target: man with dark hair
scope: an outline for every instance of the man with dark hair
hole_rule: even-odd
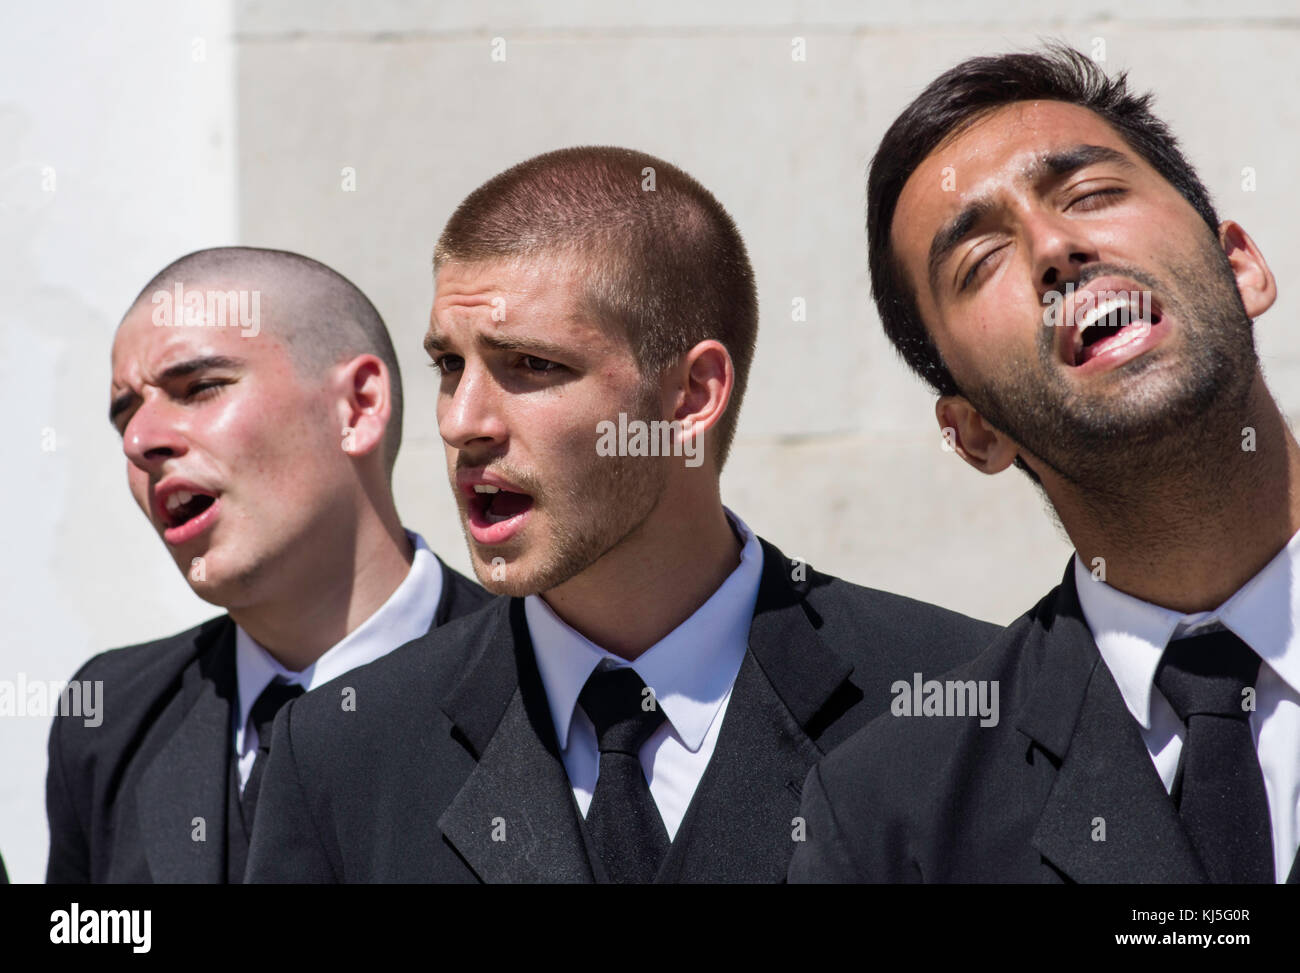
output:
[[[886,707],[887,674],[971,657],[997,629],[929,605],[848,584],[787,558],[721,504],[719,481],[756,339],[757,305],[751,268],[736,226],[715,198],[684,171],[643,153],[613,148],[576,148],[540,155],[500,174],[470,195],[451,218],[435,250],[436,294],[425,344],[440,373],[438,420],[475,570],[485,587],[512,597],[415,642],[349,678],[358,698],[355,712],[340,712],[326,690],[294,702],[278,717],[248,874],[252,881],[608,882],[781,881],[804,827],[797,817],[799,784],[818,757]]]
[[[176,636],[97,655],[73,679],[102,684],[102,717],[93,725],[72,715],[56,717],[50,736],[47,800],[51,842],[47,876],[49,882],[237,882],[242,879],[274,712],[286,700],[361,665],[490,600],[481,588],[443,565],[418,534],[403,529],[391,493],[391,474],[400,441],[400,373],[386,329],[374,307],[350,281],[315,260],[281,251],[234,247],[195,252],[169,265],[146,286],[123,319],[114,341],[110,419],[121,436],[130,490],[196,594],[228,612]]]
[[[908,363],[938,391],[937,420],[958,455],[990,475],[1019,462],[1037,481],[1076,548],[1061,583],[971,662],[935,686],[996,690],[1001,715],[991,722],[900,703],[813,770],[803,791],[810,838],[791,863],[793,880],[969,882],[1295,882],[1300,826],[1300,506],[1300,449],[1264,382],[1253,342],[1253,320],[1273,304],[1277,285],[1256,245],[1236,222],[1218,222],[1205,190],[1148,104],[1076,51],[1055,47],[1041,53],[975,58],[934,81],[891,126],[873,159],[868,188],[868,229],[874,294],[886,330]]]

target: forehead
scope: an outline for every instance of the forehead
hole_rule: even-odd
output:
[[[155,322],[165,319],[147,293],[125,316],[115,333],[111,354],[114,385],[149,378],[169,365],[187,359],[214,356],[238,358],[248,362],[269,358],[279,359],[287,356],[283,346],[261,326],[254,335],[245,338],[236,313],[223,324],[216,324],[205,314],[201,325],[177,324],[162,326]]]
[[[1102,117],[1085,108],[1064,102],[1037,101],[1016,103],[996,109],[933,150],[912,173],[899,196],[891,231],[894,244],[914,280],[923,279],[917,261],[923,262],[934,233],[941,224],[956,214],[971,198],[1015,183],[1045,156],[1081,144],[1105,146],[1120,151],[1144,169],[1146,164]]]
[[[577,257],[557,255],[473,263],[450,261],[439,268],[435,284],[435,295],[430,324],[430,334],[462,326],[477,326],[496,332],[520,331],[545,332],[553,339],[566,337],[605,344],[615,339],[615,330],[601,323],[590,303],[587,283],[593,268]]]
[[[435,304],[447,307],[490,305],[494,299],[513,297],[523,302],[555,301],[578,296],[582,275],[572,259],[539,257],[504,259],[477,262],[450,261],[441,266],[435,280]]]

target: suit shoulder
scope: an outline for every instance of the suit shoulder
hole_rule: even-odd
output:
[[[475,612],[493,600],[494,596],[473,580],[450,567],[439,557],[438,562],[441,567],[445,594],[443,598],[447,620],[452,620],[461,616]]]
[[[445,576],[460,591],[464,592],[474,600],[485,603],[495,597],[474,580],[450,567],[443,562]]]
[[[998,633],[979,653],[945,672],[924,674],[945,687],[950,684],[998,686],[999,714],[996,727],[982,727],[976,718],[927,718],[920,714],[899,717],[892,706],[835,749],[823,762],[823,777],[829,782],[870,779],[874,783],[910,781],[909,790],[923,785],[924,780],[945,780],[953,776],[953,765],[967,756],[968,742],[977,738],[988,742],[1015,731],[1016,715],[1033,685],[1033,677],[1043,663],[1044,641],[1040,636],[1051,618],[1059,588],[1052,591],[1035,606]]]
[[[1002,630],[1002,626],[975,618],[947,608],[907,596],[856,584],[841,578],[814,571],[809,576],[816,579],[810,586],[808,597],[810,603],[873,619],[883,624],[922,625],[930,629],[963,634],[979,639],[986,644]]]
[[[119,689],[136,689],[151,683],[172,681],[199,654],[210,639],[222,636],[227,626],[234,626],[227,614],[207,620],[197,626],[174,635],[146,642],[107,650],[94,656],[82,665],[73,676],[72,680],[103,680],[107,685],[110,681]]]
[[[890,662],[923,664],[931,670],[946,670],[973,657],[1002,632],[1002,627],[943,607],[901,595],[855,584],[840,578],[811,571],[805,602],[824,637],[856,661],[873,665]]]
[[[85,662],[70,679],[69,683],[93,684],[92,698],[99,698],[103,724],[87,724],[83,718],[65,718],[55,713],[50,734],[51,746],[64,745],[75,750],[83,747],[91,750],[114,749],[125,745],[141,725],[150,722],[166,699],[178,691],[185,671],[215,639],[224,637],[233,630],[233,623],[226,614],[208,620],[195,627],[168,637],[104,651]]]
[[[293,704],[294,724],[329,716],[338,711],[338,696],[347,687],[359,698],[366,697],[366,712],[378,719],[410,710],[412,699],[435,703],[453,687],[481,651],[500,620],[498,613],[506,610],[510,599],[490,597],[480,610],[455,617],[373,661],[349,671],[307,693]],[[358,701],[358,714],[363,709]]]
[[[1061,590],[1058,585],[1050,591],[1031,608],[1004,628],[997,631],[981,652],[944,675],[951,678],[996,680],[1017,691],[1028,689],[1034,675],[1042,665],[1046,648],[1044,633],[1051,628],[1055,615]]]

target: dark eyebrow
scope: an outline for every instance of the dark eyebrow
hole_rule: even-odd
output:
[[[1102,163],[1111,163],[1130,170],[1138,168],[1127,155],[1111,147],[1089,144],[1080,144],[1070,148],[1049,154],[1034,162],[1022,176],[1022,181],[1033,182],[1040,180],[1046,173],[1059,179],[1087,166]],[[930,287],[934,288],[940,267],[963,240],[992,208],[992,202],[984,197],[971,202],[935,234],[929,251],[928,272]]]
[[[523,351],[542,357],[548,355],[553,355],[566,358],[572,354],[572,349],[534,337],[516,337],[500,334],[480,334],[477,339],[479,344],[497,350],[514,351]],[[440,333],[429,332],[424,339],[423,344],[427,353],[432,354],[446,351],[450,345]]]
[[[448,346],[446,341],[441,334],[430,331],[425,336],[423,340],[423,349],[431,356],[438,352],[445,351]]]
[[[129,407],[136,397],[135,393],[131,392],[127,392],[115,398],[111,401],[108,419],[116,429],[116,418]]]
[[[978,222],[992,210],[993,206],[990,200],[981,198],[972,202],[965,207],[952,219],[945,224],[934,237],[930,249],[928,263],[928,274],[931,290],[935,289],[939,269],[957,247],[971,232]]]
[[[1030,169],[1029,178],[1033,179],[1041,175],[1043,169],[1049,170],[1055,176],[1064,176],[1087,166],[1104,162],[1115,164],[1127,169],[1137,169],[1135,163],[1125,154],[1117,150],[1106,146],[1087,144],[1080,144],[1065,150],[1047,155]]]
[[[226,356],[204,356],[179,362],[168,367],[159,375],[159,382],[163,383],[201,371],[213,369],[239,369],[245,364],[243,359]],[[124,411],[130,407],[137,397],[134,392],[126,392],[112,400],[109,411],[110,424],[116,425],[115,419]]]
[[[243,359],[225,356],[206,356],[179,362],[168,367],[159,376],[159,381],[164,382],[200,371],[212,369],[237,369],[242,367],[245,363]]]

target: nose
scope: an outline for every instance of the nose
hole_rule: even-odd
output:
[[[456,449],[478,448],[504,443],[507,437],[505,421],[502,408],[503,391],[488,370],[481,365],[474,365],[467,361],[457,376],[454,390],[440,396],[439,419],[439,431],[447,445]]]
[[[1088,239],[1086,231],[1079,223],[1053,211],[1035,213],[1025,218],[1023,226],[1026,233],[1034,271],[1034,275],[1041,298],[1049,291],[1058,290],[1067,282],[1077,280],[1083,266],[1099,260],[1099,253],[1095,245]]]
[[[188,447],[178,410],[160,396],[146,392],[145,399],[136,409],[123,431],[123,450],[130,462],[145,472],[158,473],[166,460],[184,455]]]

